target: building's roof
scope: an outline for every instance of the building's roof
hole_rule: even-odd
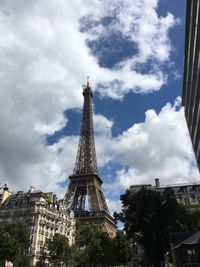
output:
[[[4,202],[0,205],[0,209],[24,208],[27,207],[33,206],[37,204],[44,205],[46,209],[55,210],[60,210],[60,202],[58,202],[56,196],[52,192],[44,193],[42,191],[33,189],[35,190],[29,190],[28,192],[18,191],[18,192],[7,197]]]
[[[167,189],[172,189],[176,195],[177,194],[186,193],[187,190],[187,193],[194,193],[198,191],[200,191],[200,181],[199,183],[195,182],[196,183],[186,183],[174,184],[164,185],[156,186],[149,184],[134,185],[130,186],[130,190],[133,191],[137,191],[141,188],[143,187],[148,188],[154,190],[158,190],[156,191],[162,192]]]
[[[200,247],[200,231],[197,232],[186,239],[177,245],[175,248],[176,249],[182,246],[190,246],[199,245]]]

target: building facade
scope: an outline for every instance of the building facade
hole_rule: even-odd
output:
[[[134,185],[130,186],[129,190],[134,194],[144,187],[150,190],[154,190],[161,193],[161,195],[168,190],[171,192],[173,191],[174,196],[176,199],[177,203],[181,204],[191,211],[198,209],[200,209],[200,183],[184,183],[172,184],[164,185],[160,184],[160,180],[156,177],[154,185],[150,184],[142,184]],[[175,247],[182,241],[193,234],[189,232],[171,232],[169,233],[173,262],[173,266],[190,266],[190,265],[186,265],[185,258],[188,256],[185,250],[183,256],[177,251],[175,251]],[[144,249],[137,243],[135,243],[136,253],[136,261],[140,261],[143,257]],[[172,266],[168,261],[169,259],[166,254],[165,263],[161,266]],[[135,266],[140,266],[137,262]],[[184,264],[178,265],[179,262]],[[191,265],[192,266],[200,266],[200,265]],[[191,257],[191,250],[190,255]]]
[[[186,10],[186,20],[185,43],[185,50],[184,71],[183,86],[182,103],[185,108],[185,115],[194,150],[199,168],[200,168],[200,0],[188,0]]]
[[[39,259],[44,247],[45,242],[47,238],[52,238],[55,233],[61,234],[67,237],[71,246],[74,242],[75,236],[75,222],[74,215],[73,211],[69,212],[66,211],[63,205],[63,201],[57,201],[56,196],[52,193],[44,193],[31,187],[29,191],[27,192],[20,191],[15,194],[11,194],[8,189],[9,188],[4,188],[4,191],[1,197],[0,214],[0,223],[5,222],[10,222],[14,220],[21,220],[27,224],[30,235],[30,239],[31,245],[29,249],[29,254],[31,258],[31,264],[34,266]],[[3,197],[6,195],[8,197]]]
[[[183,183],[167,185],[160,185],[160,181],[157,177],[155,180],[155,185],[147,184],[134,185],[130,186],[130,190],[134,193],[138,191],[143,187],[147,188],[148,189],[155,190],[161,193],[162,194],[166,190],[173,190],[173,192],[178,204],[181,204],[189,208],[200,208],[200,182],[198,183]]]

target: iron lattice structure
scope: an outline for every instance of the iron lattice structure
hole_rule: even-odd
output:
[[[116,231],[116,227],[114,221],[109,212],[101,186],[103,182],[98,175],[98,171],[95,147],[94,135],[93,122],[92,101],[93,93],[90,87],[88,82],[86,87],[83,91],[84,100],[83,109],[81,129],[79,142],[77,155],[73,175],[69,176],[70,183],[64,199],[66,208],[74,211],[76,218],[77,216],[82,224],[87,222],[104,225],[103,226],[106,232],[110,235],[115,235]]]
[[[93,123],[92,108],[92,98],[93,94],[91,89],[87,83],[87,87],[83,90],[84,102],[82,120],[81,130],[78,149],[77,156],[76,160],[73,174],[75,175],[84,174],[97,174],[98,170],[96,156],[94,137]]]

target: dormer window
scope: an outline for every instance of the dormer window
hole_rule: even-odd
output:
[[[185,193],[186,195],[187,191],[187,187],[185,186],[181,186],[180,188],[180,192]]]
[[[195,185],[193,185],[191,189],[192,192],[197,192],[197,186]]]
[[[191,205],[190,204],[189,198],[185,198],[184,201],[185,201],[185,205],[187,206]]]
[[[196,199],[195,195],[191,195],[191,198],[192,202],[196,202]]]

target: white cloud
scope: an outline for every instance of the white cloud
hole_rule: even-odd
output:
[[[40,89],[50,96],[55,94],[63,108],[68,108],[80,105],[80,98],[77,93],[79,86],[88,74],[92,76],[94,81],[94,88],[98,84],[104,85],[98,89],[103,94],[115,98],[122,98],[124,94],[131,90],[139,92],[149,92],[160,89],[166,81],[166,75],[156,68],[143,72],[139,71],[139,63],[141,68],[150,60],[154,60],[154,65],[160,66],[169,59],[172,48],[167,31],[176,25],[177,21],[172,14],[168,14],[164,17],[159,17],[156,11],[158,1],[113,1],[109,2],[85,0],[84,2],[77,0],[72,3],[62,0],[58,2],[54,0],[35,1],[31,4],[21,0],[19,5],[14,0],[10,0],[0,4],[0,13],[1,25],[0,29],[1,67],[0,72],[5,81],[7,89],[11,87],[28,90],[30,95],[34,89],[35,94]],[[113,32],[122,34],[123,38],[133,43],[133,47],[136,46],[138,52],[130,58],[118,63],[119,69],[111,69],[100,67],[96,56],[92,54],[86,44],[86,40],[100,40],[104,35],[108,40]],[[115,17],[109,25],[102,22],[104,17]],[[81,32],[80,29],[84,17],[87,31]],[[115,82],[120,81],[120,86]]]
[[[111,129],[112,131],[113,121],[109,120],[105,117],[99,114],[95,114],[97,115],[94,115],[94,122],[95,134],[100,136],[104,136],[111,137],[112,134]]]
[[[176,25],[177,21],[172,14],[168,14],[164,17],[160,17],[156,12],[158,1],[152,0],[130,1],[116,1],[80,0],[68,1],[62,0],[24,1],[7,0],[0,2],[0,80],[1,84],[0,99],[0,171],[2,183],[6,181],[12,190],[27,189],[31,184],[46,191],[56,191],[61,196],[67,188],[59,186],[72,172],[77,150],[78,136],[68,136],[61,139],[54,145],[47,145],[44,135],[53,134],[62,129],[68,121],[63,114],[65,110],[82,107],[81,85],[85,76],[91,75],[93,82],[92,87],[100,92],[104,96],[120,99],[131,90],[140,93],[148,93],[160,89],[167,80],[167,75],[159,69],[170,59],[172,48],[168,34],[169,30]],[[97,150],[99,166],[104,166],[111,161],[120,162],[130,167],[129,172],[124,172],[128,186],[129,176],[145,177],[149,179],[155,175],[161,177],[160,171],[164,177],[189,176],[191,172],[191,161],[192,153],[186,140],[181,146],[179,140],[185,140],[185,134],[182,128],[183,124],[182,111],[176,112],[171,106],[166,106],[158,116],[154,111],[147,111],[145,122],[134,126],[116,138],[112,138],[111,131],[113,122],[99,114],[95,118],[95,124],[97,131]],[[112,32],[118,32],[136,48],[137,53],[128,59],[124,59],[111,69],[99,66],[98,55],[93,55],[87,44],[88,40],[99,40],[103,35],[108,39]],[[116,17],[109,25],[103,24],[102,20],[105,16]],[[87,31],[81,32],[83,16],[88,23]],[[153,62],[151,71],[144,69],[149,60]],[[183,166],[177,171],[175,161]],[[170,173],[166,170],[173,165],[175,169]],[[174,141],[173,132],[178,135]],[[181,121],[176,124],[175,119]],[[123,174],[122,170],[118,175]]]
[[[122,207],[121,201],[119,199],[115,200],[110,199],[106,199],[106,202],[109,207],[110,214],[111,214],[112,216],[115,211],[120,212]]]
[[[117,188],[125,190],[131,185],[145,183],[154,183],[154,179],[158,177],[160,178],[162,184],[172,184],[182,182],[193,182],[199,180],[199,173],[196,164],[183,112],[183,108],[178,108],[178,104],[181,98],[177,98],[174,105],[166,104],[158,115],[154,110],[147,110],[145,121],[142,123],[135,124],[112,141],[113,160],[122,164],[124,164],[125,167],[117,171],[115,183],[109,186],[115,190]]]
[[[148,174],[143,173],[139,170],[132,168],[127,169],[129,170],[125,170],[124,168],[116,172],[117,176],[117,183],[119,183],[120,188],[125,191],[127,189],[132,185],[135,184],[148,184],[150,181]]]

